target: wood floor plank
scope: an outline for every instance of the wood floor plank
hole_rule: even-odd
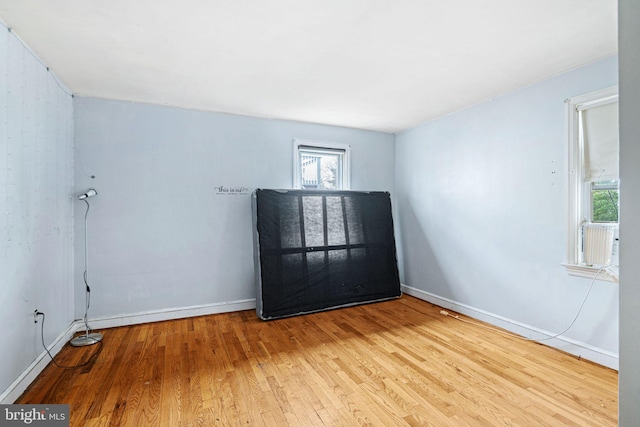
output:
[[[70,403],[71,426],[336,426],[571,426],[615,426],[617,422],[617,372],[531,341],[520,339],[440,314],[441,308],[405,295],[401,299],[264,322],[251,310],[104,330],[103,347],[94,361],[80,369],[62,369],[50,364],[16,403]],[[56,357],[58,363],[73,364],[88,360],[97,350],[96,345],[78,349],[66,345]]]

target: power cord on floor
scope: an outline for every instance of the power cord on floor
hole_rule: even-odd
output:
[[[74,369],[86,366],[94,361],[101,352],[102,350],[102,341],[96,342],[99,344],[98,349],[95,353],[91,355],[87,361],[83,363],[77,365],[71,366],[60,365],[54,358],[50,352],[45,344],[44,337],[44,332],[45,314],[36,310],[35,316],[42,316],[41,333],[41,341],[44,348],[46,352],[49,356],[54,364],[56,366],[63,369]]]
[[[608,265],[602,267],[597,271],[592,280],[588,289],[576,314],[570,323],[563,331],[551,336],[544,338],[527,338],[517,334],[487,326],[480,323],[461,318],[457,315],[450,313],[444,309],[440,311],[440,314],[450,317],[463,322],[472,324],[489,330],[520,339],[530,341],[545,341],[557,338],[565,333],[574,325],[580,314],[591,291],[598,276],[605,271],[609,272],[611,267]]]

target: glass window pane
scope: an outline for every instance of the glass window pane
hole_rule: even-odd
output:
[[[600,181],[592,182],[592,187],[594,190],[613,189],[618,189],[619,185],[619,181],[617,180],[610,180],[606,181]]]
[[[303,189],[311,189],[337,190],[342,188],[342,153],[337,150],[333,153],[327,150],[320,151],[310,150],[301,150],[300,151],[301,183]]]
[[[591,198],[592,202],[592,222],[596,223],[611,222],[615,223],[618,222],[619,200],[618,180],[612,181],[604,181],[594,182],[592,186]]]

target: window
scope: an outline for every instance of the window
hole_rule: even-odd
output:
[[[590,197],[590,212],[591,222],[596,223],[607,223],[618,224],[619,200],[619,180],[615,180],[599,181],[591,182]]]
[[[593,277],[604,265],[617,265],[618,216],[619,208],[619,178],[618,165],[619,161],[618,122],[618,97],[617,86],[567,100],[569,131],[569,208],[567,262],[566,266],[570,274],[586,277]],[[606,274],[600,273],[599,279],[615,280],[616,272],[608,267]]]
[[[350,146],[343,144],[300,140],[296,139],[294,143],[294,188],[321,190],[346,190],[350,188],[349,164],[350,152]]]

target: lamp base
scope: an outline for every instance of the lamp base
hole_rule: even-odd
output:
[[[99,333],[91,333],[89,334],[83,334],[75,337],[69,341],[70,345],[76,347],[87,346],[95,344],[103,340],[103,335]]]

